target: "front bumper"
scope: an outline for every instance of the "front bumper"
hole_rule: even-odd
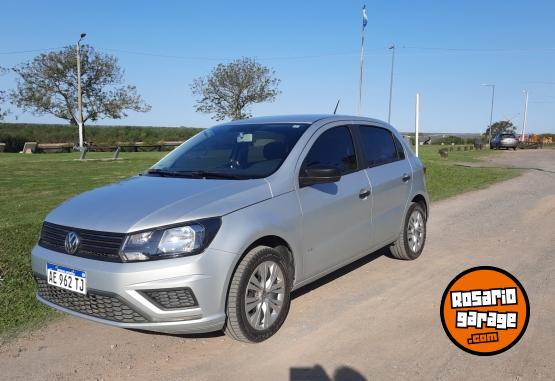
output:
[[[140,322],[110,320],[102,317],[107,315],[97,313],[95,309],[77,309],[58,304],[55,299],[50,300],[46,297],[37,294],[38,301],[64,312],[101,323],[124,328],[148,330],[169,333],[194,333],[215,331],[221,329],[225,322],[225,303],[229,279],[238,258],[235,254],[210,248],[198,255],[187,257],[136,263],[113,263],[77,257],[52,251],[36,245],[32,252],[32,268],[37,278],[46,278],[46,263],[53,263],[86,272],[88,289],[92,298],[109,298],[108,303],[100,302],[102,308],[112,308],[109,300],[115,300],[117,307],[131,310],[144,319],[135,319]],[[143,294],[144,290],[171,289],[189,287],[198,301],[197,306],[179,309],[163,309]]]

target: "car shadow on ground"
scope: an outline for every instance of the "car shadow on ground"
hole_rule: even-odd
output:
[[[352,368],[344,366],[337,368],[331,376],[327,374],[321,365],[316,365],[310,368],[290,368],[290,381],[366,381],[367,379],[357,371]]]
[[[344,276],[369,263],[383,256],[386,256],[392,258],[388,247],[384,247],[361,258],[341,268],[334,271],[311,283],[296,290],[291,293],[291,300],[296,299],[318,288]],[[172,334],[160,332],[155,332],[143,330],[129,329],[132,331],[150,335],[180,337],[186,339],[200,339],[220,337],[226,335],[221,331],[217,331],[205,333],[191,334]]]

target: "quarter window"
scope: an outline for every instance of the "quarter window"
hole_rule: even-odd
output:
[[[368,166],[372,167],[389,163],[399,160],[397,149],[391,132],[383,128],[367,126],[360,126],[361,141],[366,158]]]
[[[405,159],[405,155],[403,147],[401,142],[393,135],[394,142],[397,150],[397,155],[399,160],[403,160]]]
[[[357,161],[353,142],[349,128],[345,126],[331,128],[324,132],[315,142],[304,160],[302,168],[307,168],[321,166],[331,166],[340,170],[342,174],[346,174],[355,171],[357,167]]]

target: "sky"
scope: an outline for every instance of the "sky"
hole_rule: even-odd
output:
[[[528,132],[555,132],[555,21],[555,1],[480,0],[452,1],[362,1],[358,0],[330,1],[144,1],[45,1],[3,0],[0,9],[0,66],[8,68],[29,60],[43,51],[75,43],[82,31],[87,33],[85,41],[101,52],[115,55],[124,71],[126,82],[135,86],[152,108],[148,113],[129,112],[128,117],[117,120],[100,120],[97,124],[107,124],[206,127],[217,123],[209,115],[195,112],[195,101],[189,86],[195,78],[208,74],[214,66],[244,56],[257,58],[261,63],[272,68],[281,82],[281,93],[274,102],[255,105],[250,110],[254,116],[308,113],[332,113],[337,99],[341,99],[338,113],[357,115],[362,16],[362,5],[367,5],[369,21],[365,31],[365,48],[362,115],[387,120],[391,63],[391,43],[396,45],[393,97],[391,123],[401,131],[410,131],[414,129],[415,93],[421,93],[421,130],[428,132],[479,132],[486,129],[490,116],[491,89],[480,84],[496,84],[493,120],[509,119],[521,129],[524,111],[524,88],[529,91]],[[36,116],[9,105],[11,112],[5,121],[51,123],[64,123],[51,115]],[[0,90],[14,88],[16,78],[13,72],[0,77]]]

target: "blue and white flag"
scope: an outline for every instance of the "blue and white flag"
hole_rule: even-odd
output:
[[[363,29],[365,28],[368,22],[368,18],[367,14],[366,5],[364,5],[362,9],[363,23]]]

